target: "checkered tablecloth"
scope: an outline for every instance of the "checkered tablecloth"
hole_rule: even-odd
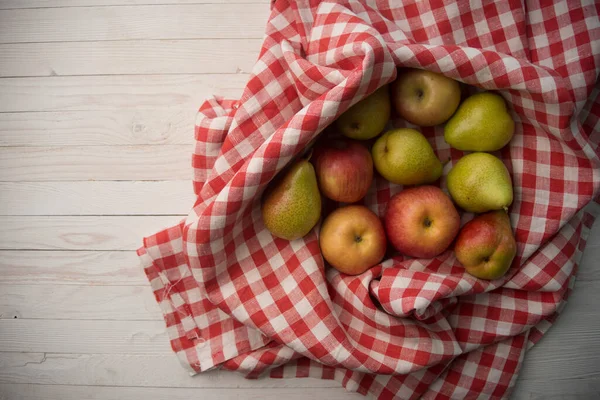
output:
[[[275,0],[262,48],[240,100],[213,98],[201,105],[195,127],[196,146],[192,162],[197,199],[185,221],[144,239],[139,256],[165,318],[172,346],[184,366],[193,373],[219,368],[242,372],[249,378],[313,377],[338,380],[347,389],[382,399],[504,398],[509,396],[527,350],[538,341],[556,319],[573,285],[578,263],[599,205],[600,167],[600,83],[600,7],[592,1],[554,1],[330,0]],[[319,252],[318,226],[304,238],[291,242],[275,238],[264,228],[260,211],[260,196],[271,179],[294,157],[304,152],[324,129],[355,102],[395,79],[398,65],[436,71],[477,89],[497,90],[508,102],[516,123],[516,134],[509,145],[497,153],[512,173],[515,199],[509,211],[518,246],[515,266],[500,281],[483,281],[466,274],[450,250],[429,260],[393,256],[360,276],[346,276],[325,265]],[[382,217],[388,199],[403,188],[377,177],[363,203]],[[446,145],[441,127],[421,129],[441,160],[449,159],[444,176],[463,153]],[[405,121],[394,119],[390,126],[408,126]],[[473,216],[463,213],[463,223]]]

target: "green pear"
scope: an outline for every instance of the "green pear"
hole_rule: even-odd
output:
[[[354,139],[363,140],[367,140],[377,136],[382,132],[390,118],[391,108],[388,86],[385,85],[357,103],[344,112],[335,122],[336,127],[344,136]]]
[[[456,204],[468,212],[481,213],[492,210],[507,209],[513,200],[512,181],[508,170],[500,159],[488,153],[478,152],[461,157],[447,175],[447,187]]]
[[[435,154],[427,139],[419,132],[413,129],[403,128],[388,131],[377,139],[372,149],[372,156],[375,168],[384,178],[393,183],[405,185],[416,185],[430,183],[438,179],[442,173],[442,164]]]
[[[444,136],[447,143],[454,148],[465,151],[485,151],[489,152],[498,150],[508,144],[514,134],[515,124],[507,109],[505,101],[500,95],[489,92],[484,92],[470,96],[461,104],[456,112],[446,124],[444,130]]]
[[[289,240],[294,240],[304,236],[319,222],[321,211],[321,200],[314,168],[307,160],[302,160],[295,163],[275,185],[267,190],[263,199],[262,210],[263,221],[268,230],[277,237]]]

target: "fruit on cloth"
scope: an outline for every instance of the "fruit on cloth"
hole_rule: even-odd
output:
[[[442,173],[442,164],[435,154],[427,139],[419,132],[413,129],[403,128],[388,131],[378,138],[372,149],[373,159],[376,170],[386,179],[393,183],[405,185],[414,185],[430,183],[438,179]]]
[[[478,278],[492,280],[504,276],[509,269],[516,254],[517,248],[515,240],[507,213],[503,210],[498,210],[479,215],[465,225],[460,231],[455,244],[455,254],[457,259],[465,268],[468,273]]]
[[[385,254],[387,242],[383,226],[377,215],[367,208],[359,205],[350,205],[337,209],[327,216],[322,225],[319,238],[321,250],[324,258],[330,265],[345,274],[354,275],[361,274],[382,260]]]
[[[461,104],[456,112],[444,127],[444,135],[446,142],[456,149],[466,151],[496,151],[508,144],[514,134],[515,124],[507,109],[505,101],[498,93],[484,92],[470,96]]]
[[[321,200],[314,168],[307,160],[299,160],[281,178],[274,182],[272,187],[268,188],[263,198],[262,215],[265,226],[274,236],[289,240],[294,240],[304,236],[319,222],[321,211]]]
[[[322,194],[328,198],[336,201],[350,203],[358,201],[365,196],[372,182],[373,176],[373,163],[371,155],[368,149],[357,141],[343,138],[335,140],[326,140],[314,149],[313,157],[319,188]]]
[[[507,209],[513,200],[513,191],[511,178],[508,170],[500,159],[488,153],[476,152],[460,158],[447,175],[447,187],[455,203],[464,210],[476,213],[481,213],[492,210]]]
[[[395,248],[405,255],[421,258],[432,258],[444,252],[449,246],[459,231],[460,225],[460,217],[450,198],[438,187],[429,185],[405,189],[393,196],[388,203],[384,220],[387,236]]]
[[[355,104],[343,113],[335,122],[335,127],[344,135],[352,139],[365,140],[375,137],[383,131],[390,117],[391,111],[391,107],[389,95],[389,87],[385,85]]]
[[[453,115],[459,105],[461,97],[461,90],[458,82],[435,72],[417,69],[406,69],[400,71],[397,79],[391,85],[392,101],[396,110],[401,117],[414,124],[421,126],[432,126],[444,123]]]

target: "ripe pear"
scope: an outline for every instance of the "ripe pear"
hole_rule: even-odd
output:
[[[390,118],[391,108],[388,86],[385,85],[357,103],[344,112],[335,122],[336,128],[345,136],[353,139],[362,140],[367,140],[377,136],[382,132]]]
[[[444,130],[444,135],[446,142],[456,149],[466,151],[496,151],[508,144],[514,134],[515,124],[507,109],[504,99],[498,94],[487,92],[471,95],[461,104],[456,112],[446,124]]]
[[[492,280],[504,276],[509,269],[516,254],[517,246],[511,227],[509,217],[504,210],[490,212],[477,216],[462,228],[456,240],[454,249],[457,260],[463,265],[468,273],[478,278]]]
[[[377,139],[372,149],[373,161],[376,169],[384,178],[393,183],[405,185],[416,185],[434,182],[442,175],[442,164],[435,154],[427,139],[419,132],[413,129],[403,128],[388,131]]]
[[[268,230],[275,236],[283,239],[294,240],[304,236],[319,222],[321,211],[321,200],[314,168],[307,160],[302,160],[295,163],[275,185],[267,190],[263,199],[262,210],[263,221]]]
[[[513,200],[512,181],[508,170],[501,160],[489,153],[477,152],[462,157],[453,167],[447,176],[447,187],[453,199],[460,207],[469,212],[480,213],[492,210],[507,209]]]

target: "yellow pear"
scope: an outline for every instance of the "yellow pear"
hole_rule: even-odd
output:
[[[274,236],[289,240],[294,240],[304,236],[319,222],[321,211],[321,200],[314,168],[307,160],[302,160],[295,163],[285,174],[281,179],[274,183],[273,187],[268,188],[263,198],[262,211],[263,220],[266,227]]]
[[[447,187],[455,203],[468,212],[481,213],[492,210],[507,209],[513,200],[513,191],[511,178],[508,170],[500,159],[489,153],[477,152],[462,157],[452,168],[447,177]]]
[[[403,128],[388,131],[377,139],[372,149],[372,156],[375,168],[384,178],[393,183],[405,185],[416,185],[430,183],[438,179],[442,173],[442,165],[426,138],[419,132],[413,129]]]
[[[508,144],[514,133],[515,124],[507,109],[505,101],[500,95],[489,92],[485,92],[472,95],[465,100],[444,127],[444,135],[446,142],[456,149],[466,151],[496,151]]]
[[[345,136],[353,139],[362,140],[367,140],[377,136],[383,131],[390,117],[391,111],[391,106],[387,84],[377,90],[367,97],[355,104],[342,114],[335,122],[335,127]]]

